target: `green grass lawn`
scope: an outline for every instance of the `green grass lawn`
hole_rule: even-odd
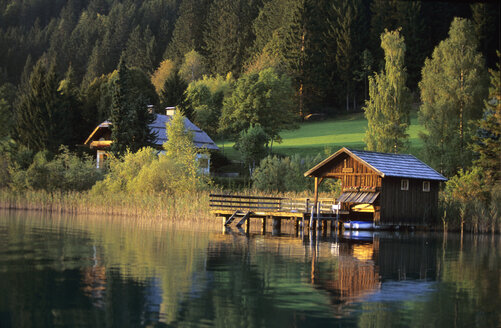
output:
[[[283,141],[279,144],[273,143],[273,152],[286,155],[299,154],[303,156],[309,155],[324,154],[326,149],[330,152],[334,152],[343,147],[358,149],[364,149],[365,145],[364,140],[365,132],[367,125],[367,121],[362,113],[356,113],[335,118],[323,121],[301,123],[299,129],[288,131],[283,131],[281,134]],[[418,137],[418,132],[422,130],[422,126],[418,124],[417,113],[411,114],[411,124],[408,131],[409,135],[410,147],[409,152],[417,156],[422,146],[422,142]],[[218,141],[218,145],[230,159],[239,160],[239,153],[233,149],[233,142],[224,142]]]

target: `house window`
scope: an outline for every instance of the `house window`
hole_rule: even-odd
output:
[[[423,181],[423,192],[430,192],[430,181]]]
[[[409,180],[407,179],[402,179],[401,182],[401,190],[405,190],[405,191],[409,190]]]

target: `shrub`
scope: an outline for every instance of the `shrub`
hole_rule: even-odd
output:
[[[262,160],[259,167],[255,170],[252,176],[253,187],[259,190],[270,192],[284,192],[291,191],[300,192],[308,190],[312,191],[314,186],[312,178],[303,176],[305,172],[316,164],[321,160],[320,155],[313,157],[302,158],[297,155],[290,157],[280,158],[276,156],[269,156]],[[326,179],[322,185],[320,191],[330,192],[337,196],[340,192],[340,180]]]
[[[10,187],[14,190],[22,190],[26,189],[35,190],[43,190],[51,192],[56,191],[81,191],[90,189],[97,181],[102,179],[103,173],[95,167],[95,163],[91,157],[85,155],[81,158],[74,154],[70,153],[66,147],[60,147],[60,153],[52,159],[49,152],[45,151],[38,152],[34,157],[32,162],[25,170],[15,161],[9,169],[10,177]]]
[[[489,215],[484,210],[488,208],[490,195],[485,183],[481,168],[475,166],[471,170],[465,171],[461,170],[446,183],[444,191],[440,195],[444,212],[443,217],[444,228],[450,227],[455,228],[475,230],[485,230],[489,220]]]

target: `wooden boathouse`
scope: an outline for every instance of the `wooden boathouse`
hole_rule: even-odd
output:
[[[342,179],[342,195],[336,200],[345,214],[343,217],[350,220],[371,221],[376,225],[387,226],[404,225],[402,226],[430,225],[436,222],[438,214],[438,199],[439,183],[448,180],[436,171],[412,155],[353,150],[346,148],[342,148],[308,171],[303,175],[315,178],[315,197],[317,197],[318,185],[327,178]]]
[[[296,199],[231,195],[210,195],[211,213],[224,218],[224,224],[228,225],[237,219],[237,226],[248,223],[250,218],[261,218],[265,227],[266,219],[273,219],[273,227],[280,227],[280,219],[294,219],[297,227],[301,221],[304,228],[306,220],[311,229],[316,224],[317,228],[327,227],[327,222],[331,221],[331,228],[335,227],[335,222],[360,221],[372,224],[375,228],[397,226],[428,226],[437,223],[439,183],[448,179],[412,155],[362,151],[342,148],[305,173],[305,176],[314,178],[314,198]],[[318,189],[320,185],[327,178],[341,179],[342,193],[338,199],[318,199]]]

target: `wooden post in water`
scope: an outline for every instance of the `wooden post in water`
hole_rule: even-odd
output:
[[[316,203],[316,209],[317,225],[317,230],[321,230],[322,226],[322,222],[321,222],[322,220],[320,218],[320,212],[321,202]]]
[[[272,235],[280,234],[281,226],[281,219],[276,217],[272,217]]]
[[[246,227],[245,231],[246,233],[250,233],[250,216],[246,221]]]
[[[262,234],[265,234],[266,232],[266,225],[267,217],[263,217],[262,220],[262,226],[261,230]]]
[[[312,230],[314,226],[314,206],[311,206],[311,212],[310,216],[309,229]]]

